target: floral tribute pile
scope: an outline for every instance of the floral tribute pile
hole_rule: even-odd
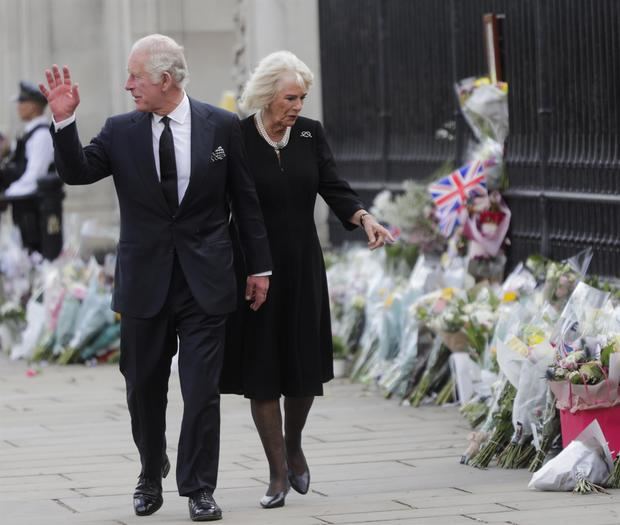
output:
[[[73,251],[67,249],[53,262],[43,260],[36,254],[29,255],[8,230],[4,229],[0,244],[0,350],[10,355],[11,359],[24,359],[35,362],[52,362],[60,364],[81,363],[93,364],[118,360],[120,348],[120,325],[118,317],[110,309],[114,260],[112,256],[107,256],[104,264],[100,264],[93,258],[86,263]]]
[[[472,429],[459,461],[472,467],[528,468],[544,479],[532,480],[532,488],[567,490],[552,479],[571,479],[570,488],[581,493],[597,492],[602,486],[620,487],[620,465],[612,473],[608,462],[587,470],[588,458],[603,442],[609,459],[620,451],[620,293],[586,275],[592,254],[588,249],[565,261],[552,261],[533,255],[504,276],[510,212],[500,193],[506,184],[502,168],[503,144],[508,130],[507,85],[491,85],[486,79],[467,79],[456,86],[461,109],[476,138],[462,167],[439,171],[429,183],[406,181],[402,193],[381,192],[376,198],[371,211],[396,234],[399,243],[387,247],[383,254],[352,247],[331,258],[328,274],[334,336],[349,348],[351,364],[350,379],[377,387],[385,396],[413,406],[456,402]],[[578,465],[560,452],[571,442],[581,442],[585,451]],[[595,420],[601,426],[598,432],[588,425]]]

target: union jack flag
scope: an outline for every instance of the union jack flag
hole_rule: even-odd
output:
[[[444,211],[457,209],[466,204],[470,197],[478,195],[487,195],[485,172],[487,168],[495,163],[492,161],[475,161],[461,167],[443,178],[430,185],[428,190],[438,210]]]
[[[461,217],[463,209],[469,199],[474,196],[483,196],[487,194],[486,181],[486,170],[496,163],[492,160],[485,161],[475,161],[465,165],[427,187],[431,197],[436,206],[435,214],[439,222],[440,231],[445,237],[449,237],[457,225],[462,223]]]
[[[462,223],[461,218],[461,212],[464,208],[463,206],[459,206],[457,202],[455,202],[452,208],[444,207],[446,208],[436,209],[435,214],[438,220],[439,229],[442,235],[447,238],[451,236],[455,228]]]

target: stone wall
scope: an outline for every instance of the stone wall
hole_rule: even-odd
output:
[[[81,101],[77,115],[81,138],[85,142],[98,132],[108,116],[133,109],[131,98],[123,89],[126,78],[126,60],[132,42],[147,34],[157,32],[171,36],[185,47],[191,78],[187,90],[192,97],[218,104],[224,91],[235,90],[261,57],[276,49],[288,49],[299,55],[315,73],[316,81],[303,114],[312,118],[321,118],[320,70],[318,40],[317,0],[142,0],[0,0],[0,66],[4,73],[0,79],[0,131],[15,136],[21,129],[11,97],[15,95],[19,80],[43,81],[43,71],[53,63],[67,64],[80,87]],[[68,227],[76,227],[90,219],[113,225],[118,223],[117,203],[111,179],[105,179],[94,186],[68,187],[65,208]],[[317,216],[321,237],[325,232],[326,208],[318,205]]]

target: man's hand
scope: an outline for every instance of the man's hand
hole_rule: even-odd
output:
[[[267,297],[267,293],[269,286],[269,276],[248,276],[246,286],[245,298],[247,301],[251,301],[250,307],[253,311],[257,311],[265,301]]]
[[[48,101],[50,109],[54,118],[55,122],[60,122],[72,116],[80,102],[78,84],[72,84],[70,73],[68,66],[63,66],[62,78],[58,65],[54,64],[51,70],[46,70],[45,73],[48,85],[48,89],[44,84],[39,84],[39,89]]]

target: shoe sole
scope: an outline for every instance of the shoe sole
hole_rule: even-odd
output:
[[[202,521],[215,521],[220,520],[222,519],[222,515],[218,515],[220,516],[202,516],[192,517],[190,516],[191,521],[199,522]]]

